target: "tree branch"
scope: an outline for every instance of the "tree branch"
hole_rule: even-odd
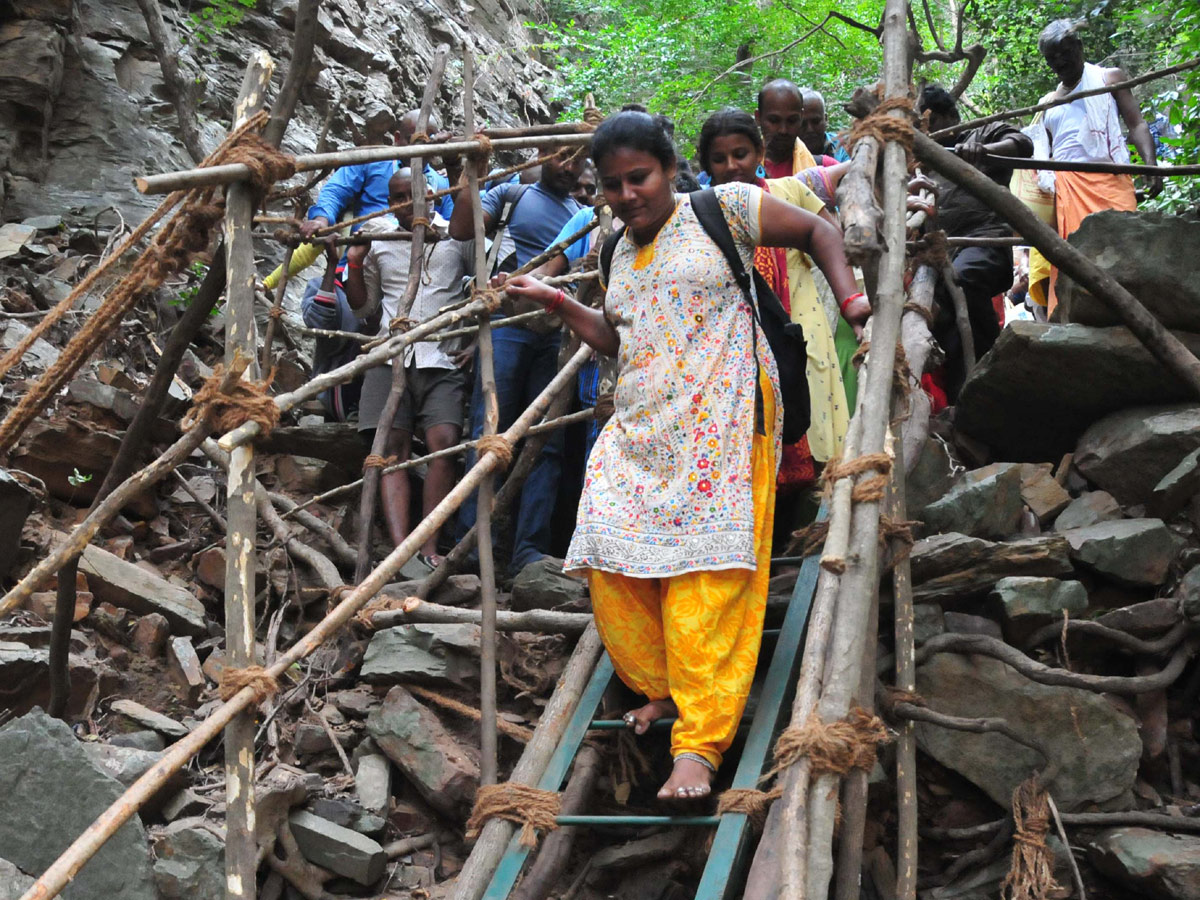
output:
[[[147,27],[151,43],[161,67],[165,90],[176,111],[180,132],[180,138],[193,162],[198,164],[205,156],[201,142],[190,90],[180,71],[176,43],[167,28],[158,0],[137,0]]]

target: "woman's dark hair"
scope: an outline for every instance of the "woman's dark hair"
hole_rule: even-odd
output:
[[[955,99],[949,92],[939,85],[928,85],[922,90],[918,104],[919,110],[923,112],[927,110],[942,117],[958,117],[958,111]]]
[[[702,186],[689,169],[685,170],[682,166],[686,165],[686,160],[679,160],[680,167],[677,171],[674,186],[676,193],[691,193],[694,191],[701,190]]]
[[[667,169],[675,165],[676,153],[674,146],[654,117],[644,112],[625,111],[605,120],[594,132],[591,145],[591,157],[598,167],[606,156],[621,148],[626,148],[647,153],[654,157]]]
[[[761,154],[764,148],[763,140],[756,121],[749,113],[733,108],[726,108],[709,116],[702,127],[698,141],[697,152],[698,161],[706,172],[709,168],[709,156],[712,144],[718,137],[734,134],[739,134],[748,138],[757,152]]]

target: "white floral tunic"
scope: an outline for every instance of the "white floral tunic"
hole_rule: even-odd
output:
[[[566,559],[566,569],[598,569],[638,577],[665,577],[695,570],[755,569],[753,489],[750,478],[755,424],[755,330],[759,362],[774,388],[777,409],[782,409],[775,360],[720,250],[704,231],[685,195],[651,245],[639,249],[628,232],[616,247],[612,260],[605,309],[620,338],[614,414],[601,432],[589,460],[576,528]],[[760,188],[738,183],[714,188],[748,272],[759,236]]]

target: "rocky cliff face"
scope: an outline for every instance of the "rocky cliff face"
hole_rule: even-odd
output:
[[[90,217],[111,206],[137,221],[155,201],[138,196],[131,183],[134,175],[187,167],[192,163],[178,140],[175,111],[164,95],[161,72],[136,0],[0,0],[0,221],[50,213]],[[330,147],[350,145],[354,131],[385,109],[400,114],[419,103],[434,46],[443,41],[458,49],[469,34],[478,59],[477,113],[486,124],[550,121],[554,113],[542,95],[555,76],[535,58],[524,23],[535,16],[526,0],[380,0],[327,0],[322,4],[314,62],[284,145],[291,153],[312,151],[326,115],[337,105],[330,134]],[[283,73],[290,57],[296,0],[260,0],[242,22],[204,45],[184,46],[180,57],[184,74],[195,83],[195,99],[206,149],[216,145],[225,132],[245,62],[256,47],[268,50]],[[460,64],[454,55],[436,105],[444,122],[462,122]],[[187,12],[201,9],[201,2],[163,0],[164,16],[176,38],[188,35]]]

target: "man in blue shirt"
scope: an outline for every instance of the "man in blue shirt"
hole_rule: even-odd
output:
[[[401,164],[394,159],[338,168],[320,189],[317,202],[309,208],[306,221],[300,227],[301,233],[306,239],[319,229],[337,222],[346,213],[356,217],[379,211],[388,207],[388,183]],[[401,117],[394,135],[396,143],[401,146],[411,143],[419,111],[413,110]],[[428,188],[435,190],[449,188],[449,179],[432,168],[430,161],[426,159],[424,170]],[[447,195],[434,202],[434,209],[445,218],[449,218],[453,210],[453,198]],[[431,117],[431,128],[436,128],[436,121]],[[355,224],[351,231],[357,231],[360,226]]]
[[[484,231],[491,236],[502,218],[506,204],[518,200],[508,213],[507,231],[514,248],[502,270],[513,271],[551,246],[567,221],[582,208],[570,195],[585,161],[582,151],[566,160],[557,157],[542,164],[540,181],[530,186],[502,184],[482,195]],[[495,330],[492,339],[499,414],[499,430],[504,431],[555,376],[562,331],[557,325],[552,329],[511,326]],[[551,542],[551,517],[554,509],[561,467],[563,432],[557,429],[545,445],[522,490],[516,520],[511,567],[514,573],[548,555]],[[458,203],[449,222],[449,236],[457,240],[471,240],[474,236],[471,203]],[[470,413],[471,438],[478,438],[483,433],[484,415],[480,374],[477,367]],[[460,538],[476,523],[476,495],[472,494],[460,511],[457,530]],[[487,159],[478,160],[480,179],[487,175]],[[473,453],[466,462],[473,466]]]
[[[838,139],[835,132],[826,131],[828,125],[824,98],[820,92],[810,89],[802,89],[803,97],[803,110],[799,136],[818,163],[822,164],[821,155],[834,158],[838,162],[848,161],[850,156]]]

